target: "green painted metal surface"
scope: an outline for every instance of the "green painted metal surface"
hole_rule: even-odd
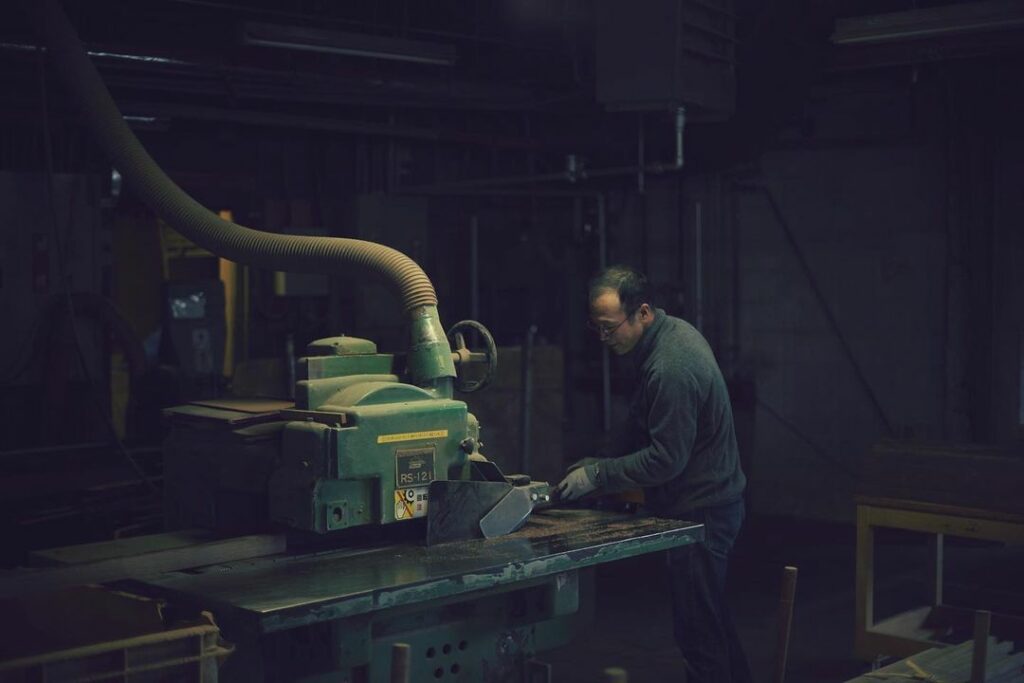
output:
[[[579,574],[575,571],[564,573],[537,584],[463,601],[440,605],[431,610],[416,610],[378,618],[373,621],[374,637],[369,665],[369,680],[386,683],[392,646],[398,642],[408,643],[411,649],[410,674],[411,681],[465,681],[522,680],[518,674],[524,662],[538,653],[567,643],[576,631],[575,618],[579,601]]]
[[[305,419],[288,422],[283,430],[280,460],[269,481],[269,506],[271,518],[293,528],[322,534],[368,524],[392,524],[427,516],[427,487],[432,480],[465,477],[468,455],[459,444],[479,429],[462,402],[439,396],[437,391],[399,382],[397,376],[383,372],[391,369],[392,357],[375,354],[375,346],[369,341],[343,337],[321,340],[311,345],[310,350],[324,355],[302,358],[296,390],[296,409],[304,411]],[[430,364],[427,374],[445,371],[431,359],[433,351],[444,345],[431,335],[440,327],[435,317],[420,316],[430,333],[423,336],[426,354],[415,357]]]
[[[297,380],[319,379],[338,376],[366,374],[393,374],[393,356],[389,354],[374,354],[367,355],[306,357],[299,360],[296,370]]]
[[[306,682],[346,680],[385,683],[389,680],[390,647],[399,642],[411,645],[412,680],[521,681],[536,653],[562,644],[573,636],[588,598],[580,586],[583,568],[633,556],[696,543],[703,539],[703,527],[689,522],[587,510],[553,510],[536,513],[522,530],[498,539],[466,541],[427,547],[415,542],[293,556],[284,555],[164,575],[147,581],[148,589],[172,601],[213,611],[226,638],[238,647],[221,671],[224,680],[253,681],[297,680]]]
[[[338,336],[319,339],[312,342],[307,346],[307,355],[312,357],[325,356],[363,356],[377,353],[377,347],[375,343],[369,340],[356,337],[343,336]]]
[[[451,354],[451,348],[439,318],[436,306],[424,306],[413,317],[411,327],[412,342],[408,356],[408,369],[417,385],[428,387],[436,387],[440,392],[442,397],[451,398],[451,379],[456,376],[455,366]]]
[[[284,426],[280,465],[270,479],[270,511],[273,518],[295,528],[322,533],[353,526],[411,521],[426,516],[426,491],[430,481],[460,474],[469,457],[459,445],[467,436],[468,421],[464,402],[420,396],[421,400],[373,403],[375,395],[391,388],[400,393],[407,384],[363,383],[350,388],[371,404],[336,406],[344,410],[349,426],[293,421]]]

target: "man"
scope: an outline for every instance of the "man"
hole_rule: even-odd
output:
[[[594,491],[610,492],[643,486],[646,503],[656,515],[696,521],[705,525],[705,541],[702,545],[670,551],[668,559],[676,641],[687,663],[689,683],[749,682],[751,675],[723,596],[728,558],[744,517],[743,492],[746,480],[740,466],[732,413],[725,382],[708,343],[692,325],[654,308],[645,276],[626,266],[612,266],[592,279],[589,290],[590,325],[610,351],[632,360],[638,374],[626,426],[613,439],[606,458],[586,458],[572,466],[558,489],[563,500],[576,500]]]

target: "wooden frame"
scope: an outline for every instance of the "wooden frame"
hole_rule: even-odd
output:
[[[927,649],[943,645],[933,639],[935,634],[953,623],[971,623],[975,610],[947,606],[943,604],[943,563],[944,537],[948,535],[1003,542],[1009,544],[1024,544],[1024,515],[898,499],[857,497],[856,588],[856,618],[855,647],[857,656],[869,662],[879,655],[907,657]],[[877,623],[874,619],[874,530],[878,527],[894,528],[931,534],[930,571],[932,604],[901,613]],[[992,615],[992,631],[1024,632],[1024,619],[1000,615]]]

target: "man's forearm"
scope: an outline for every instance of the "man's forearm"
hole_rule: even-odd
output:
[[[688,457],[674,456],[654,446],[647,446],[631,453],[602,461],[596,482],[598,486],[607,491],[616,491],[631,488],[656,486],[662,484],[678,475],[685,467]]]

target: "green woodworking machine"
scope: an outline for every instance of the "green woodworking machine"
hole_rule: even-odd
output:
[[[211,528],[225,535],[266,531],[269,521],[298,533],[325,534],[366,525],[388,525],[426,519],[427,543],[500,536],[521,526],[533,509],[550,503],[549,485],[521,475],[506,476],[480,453],[480,426],[464,402],[452,398],[452,381],[421,381],[421,385],[400,382],[394,354],[379,353],[371,341],[350,337],[334,337],[313,342],[298,364],[294,404],[262,399],[201,400],[169,410],[171,432],[164,447],[165,513],[169,528]],[[410,377],[434,377],[457,365],[481,362],[487,366],[481,379],[459,382],[459,388],[469,393],[485,386],[496,365],[497,352],[491,334],[477,322],[463,321],[444,334],[433,317],[425,314],[414,322],[414,345],[407,357]],[[467,350],[461,329],[474,328],[486,342],[486,352]],[[447,337],[454,339],[457,351],[451,353]]]

